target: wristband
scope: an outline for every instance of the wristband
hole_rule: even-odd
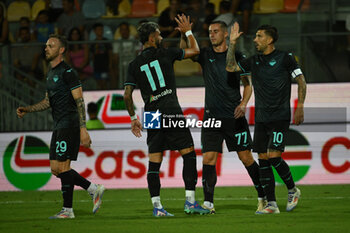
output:
[[[191,30],[189,30],[185,33],[186,37],[190,37],[188,36],[193,35]]]
[[[137,120],[137,115],[136,114],[132,116],[130,116],[131,121],[136,120]]]

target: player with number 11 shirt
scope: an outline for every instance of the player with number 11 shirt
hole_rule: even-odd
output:
[[[163,114],[178,116],[183,114],[177,98],[174,70],[173,65],[176,60],[180,60],[198,55],[199,51],[198,45],[191,31],[191,24],[189,18],[184,15],[179,15],[175,18],[178,24],[177,29],[186,35],[190,43],[190,47],[186,49],[174,48],[170,48],[166,49],[161,47],[162,38],[157,24],[152,22],[143,23],[138,29],[139,38],[144,48],[142,52],[129,64],[124,96],[125,104],[131,118],[131,123],[132,133],[137,137],[141,137],[141,132],[142,126],[134,111],[132,93],[136,85],[140,88],[141,94],[145,104],[145,111],[158,111]],[[162,160],[164,150],[178,150],[183,158],[183,170],[182,174],[185,185],[185,194],[186,198],[184,209],[185,213],[193,213],[206,214],[210,212],[202,208],[195,200],[195,188],[197,181],[196,156],[194,149],[192,137],[189,128],[177,129],[159,129],[147,129],[147,142],[149,153],[149,165],[147,175],[148,186],[153,206],[153,215],[157,217],[162,216],[173,216],[164,209],[160,200],[160,181],[159,172]],[[158,112],[152,116],[158,118]]]

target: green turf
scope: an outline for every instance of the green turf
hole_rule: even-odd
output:
[[[257,202],[254,189],[250,187],[234,187],[216,188],[215,198],[215,207],[218,214],[209,216],[189,215],[183,214],[184,194],[183,189],[161,189],[162,203],[170,213],[174,213],[176,217],[158,218],[152,217],[152,207],[147,189],[117,190],[106,190],[101,209],[94,217],[92,213],[92,203],[86,191],[74,191],[74,210],[76,218],[67,220],[49,220],[48,217],[59,211],[61,206],[61,195],[59,191],[0,192],[0,232],[6,233],[17,232],[35,233],[46,232],[94,232],[98,233],[111,232],[118,232],[122,233],[129,232],[139,233],[150,232],[171,232],[184,233],[189,232],[193,233],[202,232],[214,233],[219,232],[279,232],[310,233],[337,232],[341,233],[350,232],[350,185],[324,185],[320,186],[300,186],[302,196],[299,204],[295,210],[289,213],[285,212],[286,198],[286,190],[284,186],[277,186],[276,190],[278,202],[281,214],[264,216],[254,214]],[[197,199],[202,201],[202,189],[198,188],[197,193]]]

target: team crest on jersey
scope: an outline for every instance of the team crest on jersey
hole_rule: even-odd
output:
[[[54,82],[57,82],[59,78],[58,75],[55,75],[53,78]]]
[[[276,60],[272,59],[274,60],[272,60],[268,63],[272,66],[274,66],[276,64]]]

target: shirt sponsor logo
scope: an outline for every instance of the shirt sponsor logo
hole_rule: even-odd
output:
[[[217,59],[209,59],[209,60],[211,63],[215,61]]]
[[[152,95],[150,98],[150,102],[156,101],[157,100],[161,97],[172,94],[172,89],[167,89],[165,90],[159,94],[154,96]]]

